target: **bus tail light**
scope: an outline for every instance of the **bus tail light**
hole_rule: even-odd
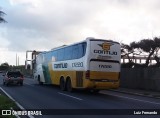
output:
[[[90,71],[88,69],[86,72],[86,79],[89,79],[90,77]]]

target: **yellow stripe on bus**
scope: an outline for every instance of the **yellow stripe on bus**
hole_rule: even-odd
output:
[[[119,72],[105,72],[95,71],[91,71],[90,74],[90,79],[104,79],[117,80],[119,76]]]
[[[64,77],[65,80],[67,77],[71,77],[70,78],[72,82],[72,87],[75,88],[93,88],[94,86],[100,89],[115,88],[117,88],[119,85],[119,80],[118,82],[119,77],[119,73],[117,72],[105,72],[91,71],[90,74],[90,79],[85,79],[85,75],[86,71],[79,71],[83,73],[82,77],[83,81],[82,87],[77,87],[77,83],[75,82],[77,82],[76,73],[78,71],[52,71],[54,70],[50,71],[52,84],[59,85],[60,79],[60,77]],[[111,80],[117,80],[117,82],[104,82],[102,81],[103,82],[99,82],[101,81],[97,82],[93,80],[106,80],[104,79]]]

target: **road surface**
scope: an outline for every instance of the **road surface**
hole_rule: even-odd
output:
[[[134,115],[135,114],[133,113],[138,113],[138,111],[142,112],[145,109],[151,109],[148,111],[155,111],[160,112],[160,99],[151,98],[147,97],[139,96],[128,94],[121,93],[110,91],[102,91],[98,94],[94,94],[89,92],[80,91],[76,91],[72,93],[65,91],[61,91],[58,86],[48,85],[38,85],[38,83],[32,79],[30,78],[25,78],[23,86],[12,85],[8,86],[3,86],[2,83],[2,77],[0,74],[0,87],[19,103],[21,105],[26,109],[37,109],[35,110],[47,109],[46,112],[52,112],[52,116],[45,115],[43,116],[34,116],[35,118],[38,117],[45,117],[43,118],[51,117],[55,117],[62,118],[71,117],[76,118],[74,117],[87,118],[85,117],[99,118],[104,117],[104,118],[108,117],[108,118],[112,117],[133,118],[137,117],[140,118],[156,118],[160,117],[159,115]],[[62,113],[68,110],[69,114],[72,110],[74,114],[63,115],[57,114],[58,110]],[[130,114],[130,111],[133,115],[128,115],[126,114]],[[116,113],[121,115],[116,115],[112,115]]]

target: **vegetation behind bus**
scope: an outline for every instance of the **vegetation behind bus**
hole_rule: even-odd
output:
[[[160,67],[160,56],[159,58],[160,51],[159,53],[160,47],[160,37],[155,37],[152,39],[143,39],[137,42],[134,42],[136,41],[130,43],[129,45],[125,44],[122,43],[121,46],[121,54],[122,52],[121,56],[122,58],[127,57],[129,62],[128,63],[124,63],[122,64],[122,68],[139,68],[156,67]],[[145,63],[143,64],[137,63],[133,61],[135,60],[130,58],[132,57],[144,57],[144,55],[146,56],[145,59]],[[151,63],[150,65],[150,62],[151,58],[155,58],[153,59],[157,62],[156,63],[152,65]]]

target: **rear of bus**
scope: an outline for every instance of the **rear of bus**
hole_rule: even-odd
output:
[[[87,53],[88,59],[88,65],[86,73],[86,84],[87,88],[91,88],[99,90],[106,89],[117,88],[119,87],[120,69],[120,61],[121,57],[120,48],[120,44],[117,42],[116,42],[109,40],[93,39],[91,39],[87,41],[87,45],[88,49],[87,48],[88,55]]]

